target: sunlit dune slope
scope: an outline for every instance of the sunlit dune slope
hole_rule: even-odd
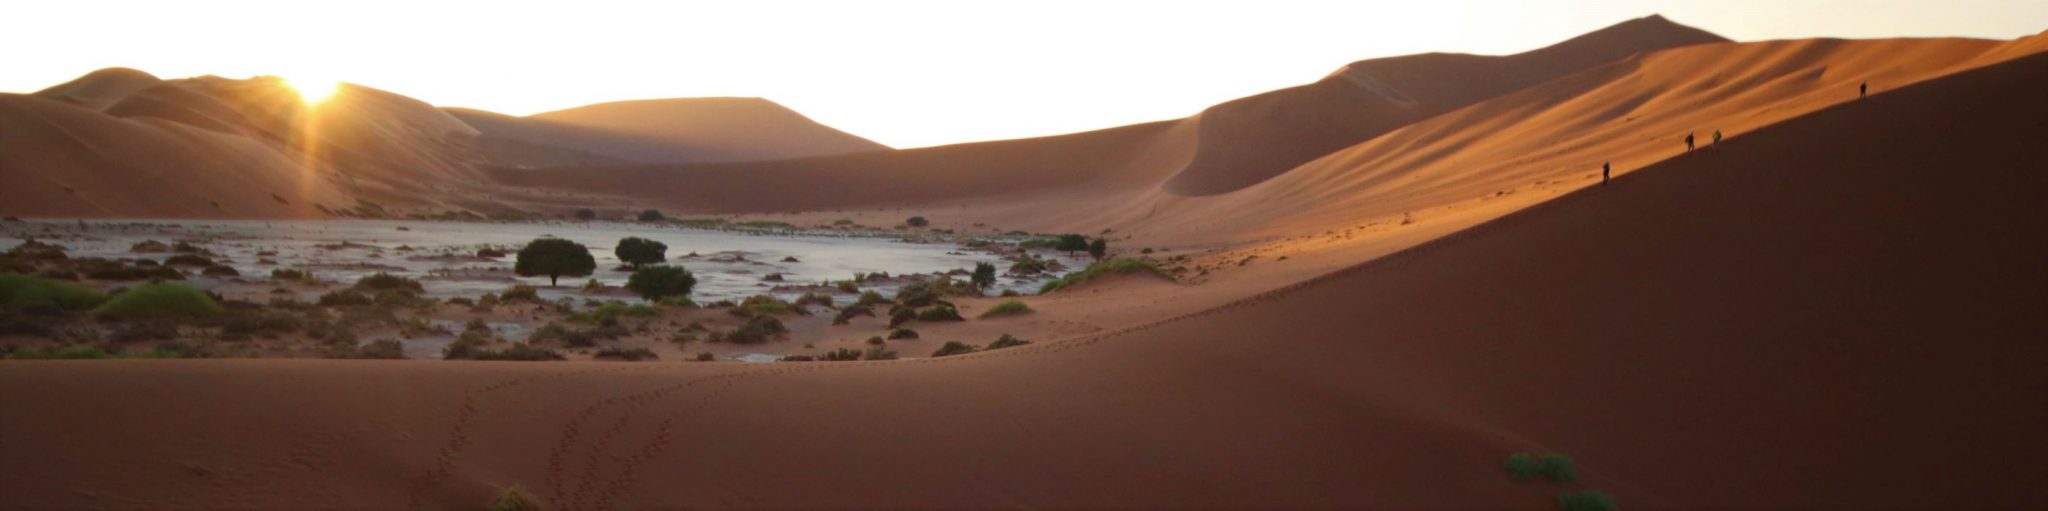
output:
[[[629,160],[655,163],[743,161],[796,158],[885,150],[889,147],[818,123],[775,102],[760,98],[713,97],[642,100],[603,103],[531,115],[525,119],[594,129],[665,142],[676,147],[666,148],[640,145],[592,146],[577,143],[569,147]]]
[[[1319,82],[1218,105],[1192,118],[1052,137],[966,144],[892,152],[725,165],[583,166],[536,170],[504,170],[492,174],[506,184],[553,187],[628,196],[694,212],[768,212],[880,206],[1050,191],[1067,195],[1098,195],[1107,190],[1163,189],[1177,195],[1213,194],[1256,183],[1319,156],[1444,111],[1641,52],[1725,39],[1654,16],[1618,24],[1550,47],[1507,57],[1437,54],[1371,60],[1353,64]],[[810,193],[789,188],[793,182],[830,192]],[[551,113],[534,117],[557,120]]]
[[[1137,200],[1145,209],[1115,212],[1075,222],[1147,230],[1168,239],[1220,239],[1288,235],[1374,223],[1387,224],[1474,209],[1512,210],[1558,192],[1597,183],[1602,164],[1611,162],[1618,174],[1683,154],[1686,133],[1694,133],[1700,148],[1709,148],[1714,130],[1736,138],[1760,127],[1857,98],[1858,84],[1868,81],[1875,95],[1909,84],[2036,51],[2039,37],[2009,42],[1960,39],[1800,40],[1689,46],[1636,57],[1523,90],[1410,125],[1373,140],[1331,154],[1268,181],[1227,194],[1189,199],[1162,192]]]
[[[1548,508],[1560,492],[1588,488],[1612,493],[1625,508],[2037,508],[2048,506],[2048,441],[2037,428],[2048,421],[2044,304],[2048,159],[2037,138],[2048,126],[2048,55],[2034,55],[1898,89],[1744,133],[1715,152],[1673,159],[1402,253],[1216,309],[1113,332],[968,356],[880,363],[684,364],[211,361],[12,362],[0,375],[0,408],[37,419],[0,421],[0,477],[16,482],[10,506],[463,507],[486,501],[500,486],[523,485],[555,508],[762,507],[907,508],[1414,507]],[[1499,467],[1515,451],[1569,453],[1582,483],[1511,482]]]

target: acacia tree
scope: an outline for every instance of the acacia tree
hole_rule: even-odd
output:
[[[665,254],[668,247],[662,242],[636,237],[629,237],[621,240],[615,249],[615,254],[620,261],[627,263],[638,269],[646,264],[657,263],[665,260]]]
[[[1087,250],[1094,260],[1100,261],[1106,256],[1107,250],[1106,240],[1102,238],[1097,238],[1087,245]]]
[[[1071,255],[1073,252],[1086,250],[1090,247],[1088,240],[1085,236],[1077,234],[1066,234],[1060,236],[1054,248],[1067,253]]]
[[[518,276],[548,276],[551,281],[550,286],[556,286],[560,276],[588,276],[595,270],[596,264],[587,247],[579,243],[559,238],[546,237],[536,239],[530,242],[518,252],[514,270]]]
[[[996,269],[994,265],[986,262],[977,263],[970,279],[971,284],[977,288],[985,290],[995,284],[996,280]]]
[[[634,292],[649,301],[658,301],[663,298],[675,296],[688,296],[696,282],[693,275],[681,266],[657,265],[636,270],[629,278],[626,288]]]

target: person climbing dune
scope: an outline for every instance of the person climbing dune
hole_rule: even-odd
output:
[[[1693,151],[1695,148],[1695,138],[1693,132],[1688,132],[1688,133],[1684,140],[1686,147],[1686,151],[1689,152]]]
[[[1611,162],[1603,162],[1602,181],[1602,186],[1606,186],[1611,179]]]
[[[1859,86],[1859,99],[1867,97],[1868,86],[1868,82],[1864,80]]]
[[[1718,149],[1718,143],[1722,140],[1723,136],[1721,131],[1717,129],[1712,135],[1711,145],[1717,149]]]

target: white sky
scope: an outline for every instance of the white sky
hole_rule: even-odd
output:
[[[1738,40],[1816,37],[1968,36],[2007,39],[2048,30],[2048,0],[1664,0],[1148,1],[642,1],[165,1],[11,1],[0,26],[0,92],[30,92],[106,66],[134,67],[163,77],[281,75],[300,81],[341,80],[386,89],[433,103],[523,114],[624,99],[705,96],[759,96],[774,100],[830,125],[898,148],[1054,134],[1190,115],[1209,104],[1314,80],[1352,60],[1430,51],[1500,54],[1532,49],[1619,21],[1655,13]]]

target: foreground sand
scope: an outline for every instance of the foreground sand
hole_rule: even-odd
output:
[[[0,478],[12,482],[5,504],[18,507],[475,507],[502,485],[524,485],[561,509],[648,507],[1431,507],[1548,508],[1559,490],[1590,486],[1615,494],[1625,507],[2048,507],[2044,395],[2048,387],[2040,290],[2048,287],[2048,218],[2040,215],[2048,158],[2038,145],[2048,118],[2048,56],[2031,56],[1925,83],[1753,131],[1716,151],[1678,158],[1391,256],[1195,314],[1025,348],[926,361],[797,364],[377,363],[319,361],[11,362],[1,369]],[[1578,460],[1583,484],[1511,483],[1499,471],[1500,458],[1519,450],[1567,452]]]

